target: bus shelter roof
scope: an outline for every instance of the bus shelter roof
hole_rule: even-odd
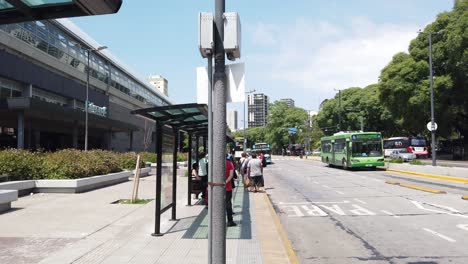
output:
[[[0,0],[0,25],[5,24],[36,20],[41,20],[68,17],[85,16],[116,13],[120,9],[123,0]]]
[[[132,111],[131,113],[153,121],[160,122],[186,132],[195,134],[200,133],[207,133],[208,127],[208,110],[206,104],[200,104],[193,103],[189,104],[184,104],[164,106],[145,108]]]

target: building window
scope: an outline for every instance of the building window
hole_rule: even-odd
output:
[[[37,88],[33,88],[33,93],[32,97],[40,100],[45,101],[49,103],[57,104],[63,106],[67,106],[68,102],[67,98],[48,92]]]
[[[6,79],[2,78],[0,78],[0,98],[4,98],[21,97],[23,92],[23,89],[20,83]]]

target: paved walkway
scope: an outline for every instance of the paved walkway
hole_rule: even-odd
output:
[[[0,263],[172,263],[208,263],[208,244],[207,237],[208,221],[207,210],[202,205],[186,206],[187,196],[186,192],[187,177],[178,177],[177,221],[170,221],[170,209],[162,215],[161,226],[162,237],[154,237],[150,235],[154,229],[154,201],[144,205],[134,205],[112,204],[112,202],[130,197],[134,182],[128,182],[80,194],[38,194],[22,197],[12,204],[13,209],[0,215]],[[241,186],[235,189],[233,206],[235,214],[234,219],[238,226],[227,228],[227,263],[297,263],[294,254],[266,193],[246,193]],[[155,176],[142,178],[140,186],[140,198],[151,198],[155,196]]]

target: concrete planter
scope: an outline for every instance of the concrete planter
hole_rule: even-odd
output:
[[[112,185],[123,182],[128,181],[128,178],[134,173],[131,171],[125,171],[121,172],[104,175],[95,176],[86,178],[79,179],[61,180],[36,180],[35,183],[36,185],[35,192],[48,193],[78,193],[92,190],[107,186]]]
[[[17,191],[19,196],[25,195],[30,193],[33,192],[36,186],[34,180],[27,180],[25,181],[14,181],[10,182],[0,183],[0,190],[15,190]]]
[[[0,213],[8,210],[11,209],[11,203],[12,201],[16,201],[18,198],[18,191],[14,190],[0,190]]]
[[[151,167],[144,167],[146,168],[141,168],[140,171],[140,177],[144,177],[149,175],[151,170]],[[133,169],[132,174],[131,176],[134,177],[135,175],[135,169],[134,171]]]

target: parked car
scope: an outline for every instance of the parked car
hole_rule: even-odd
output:
[[[321,155],[321,149],[319,148],[320,149],[316,149],[312,151],[312,154],[315,155]]]
[[[390,158],[393,159],[399,159],[405,161],[410,161],[414,159],[416,159],[416,155],[414,153],[407,151],[409,150],[403,149],[399,149],[401,150],[393,150],[391,154],[390,153]]]

